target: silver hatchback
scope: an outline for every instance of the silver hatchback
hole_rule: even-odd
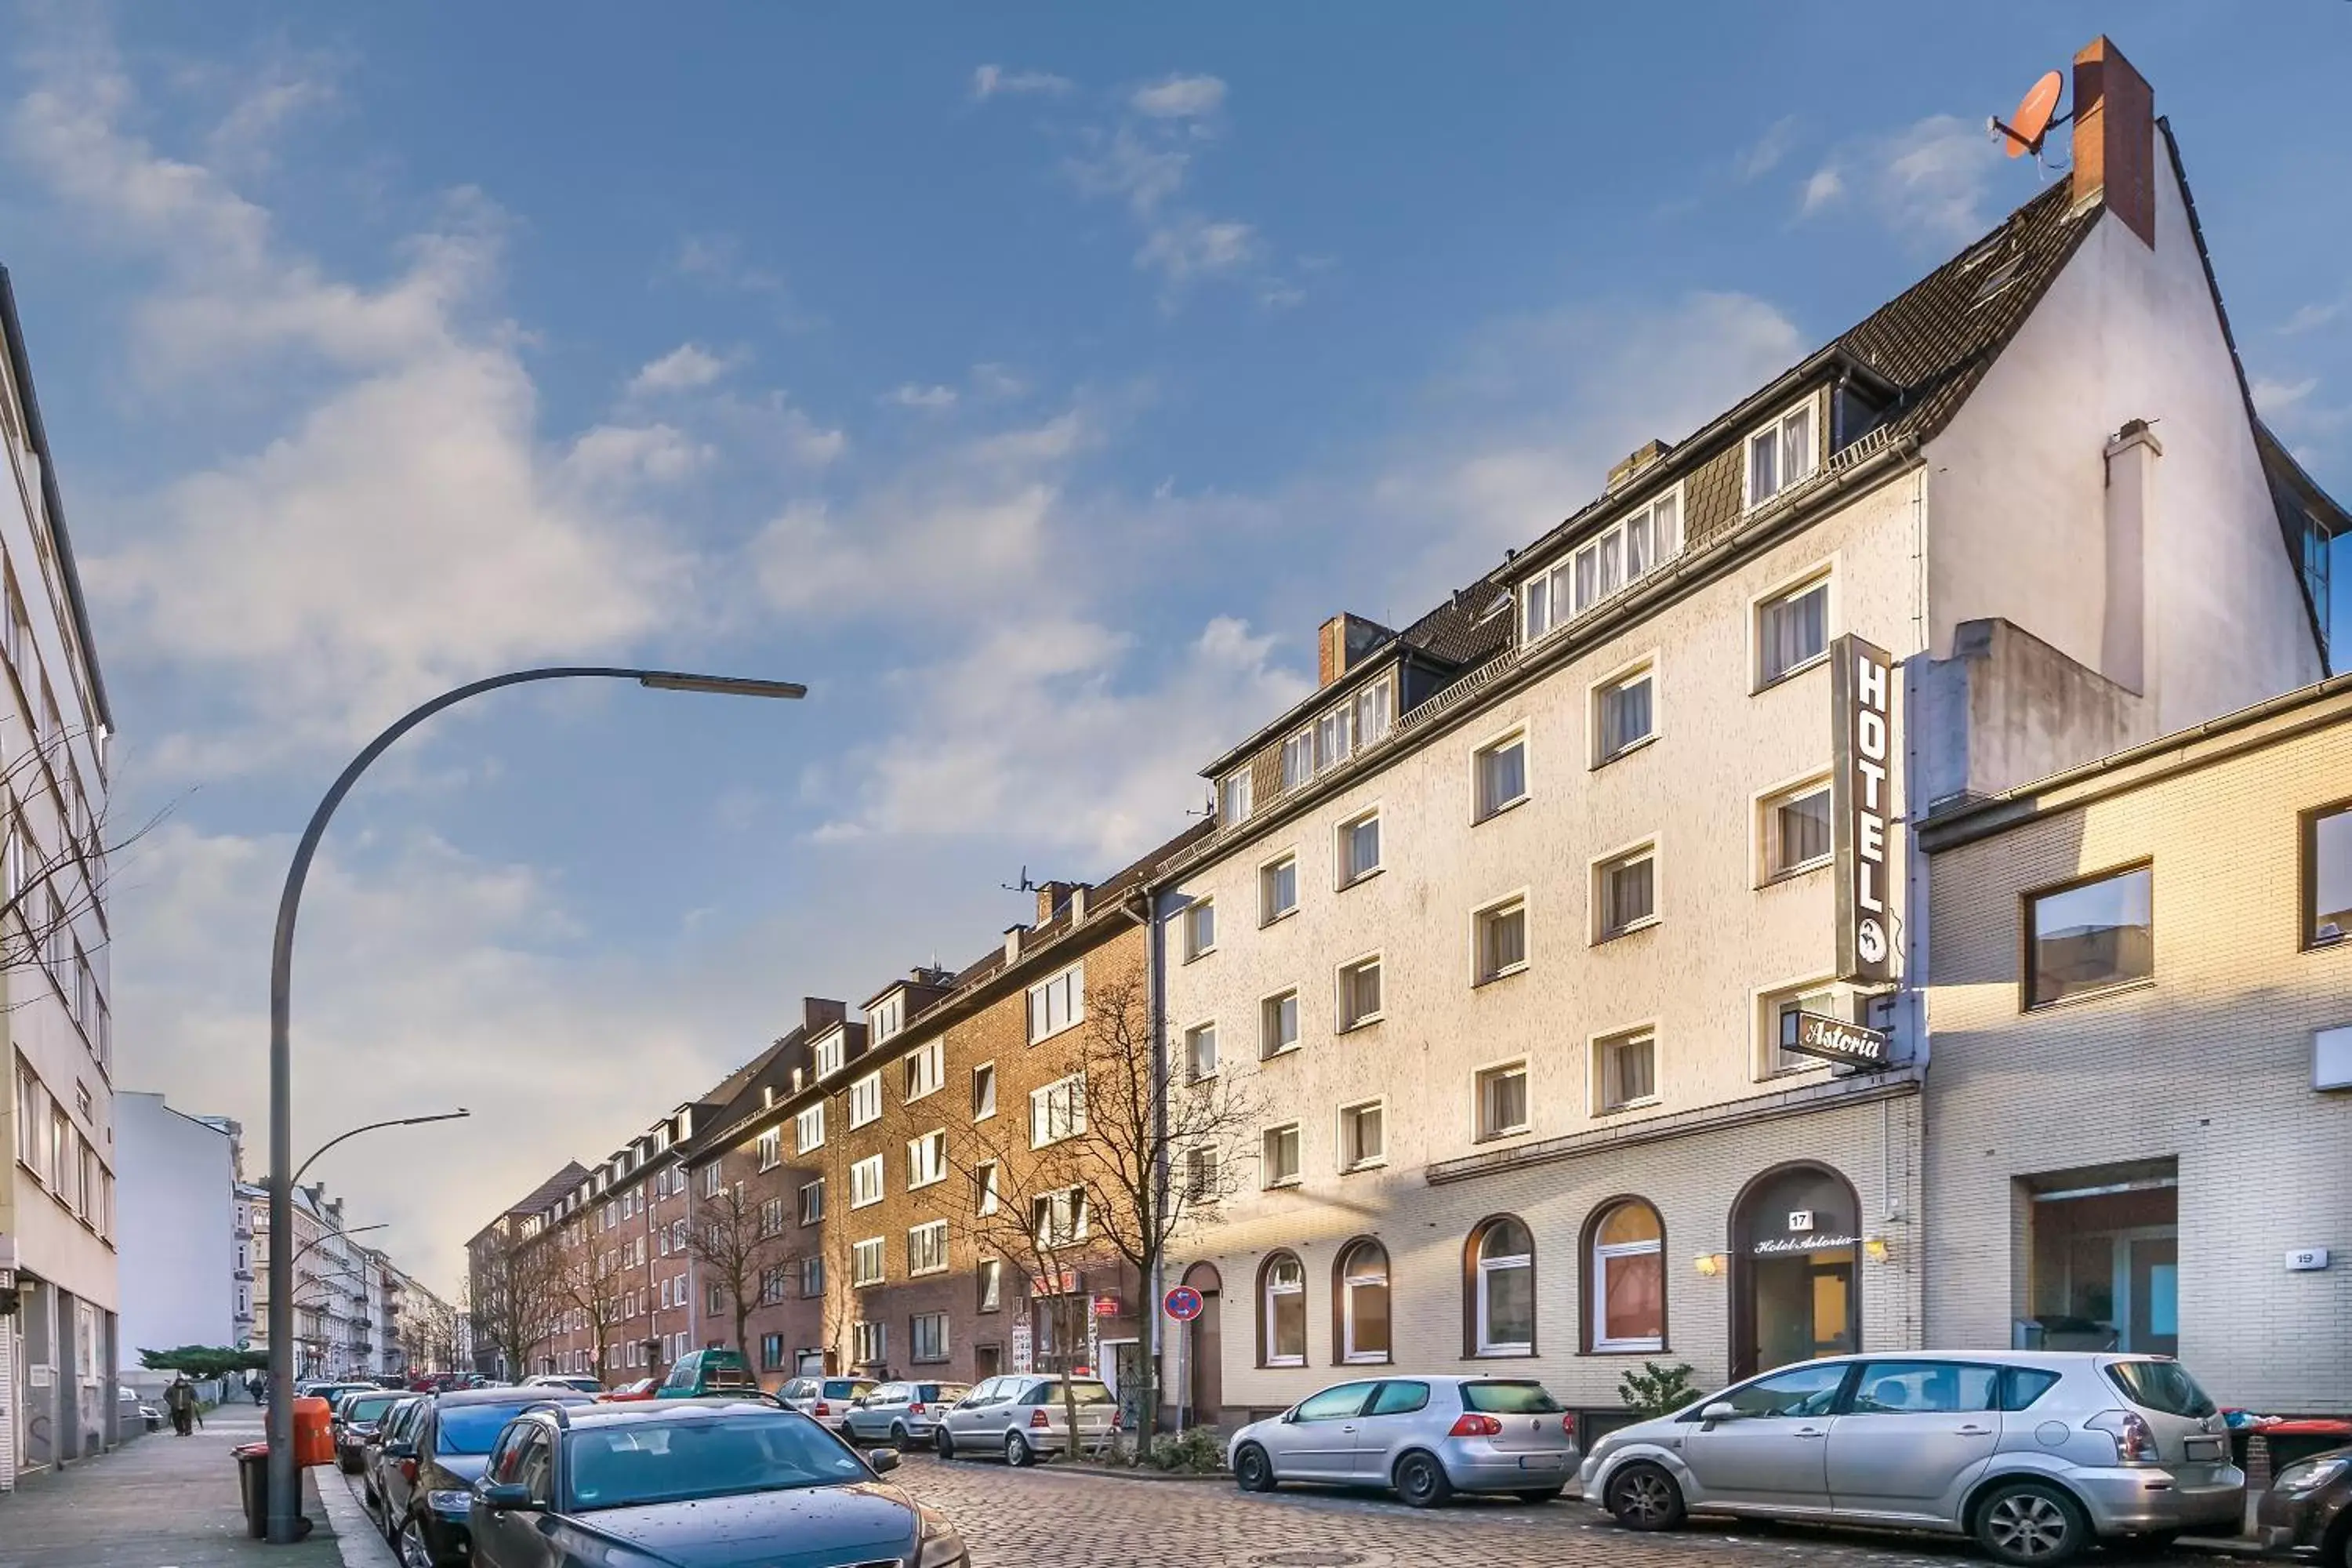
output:
[[[2157,1543],[2200,1527],[2235,1535],[2242,1522],[2245,1476],[2231,1463],[2226,1424],[2188,1371],[2170,1358],[2087,1352],[1990,1352],[1842,1356],[1785,1367],[1601,1438],[1582,1466],[1583,1494],[1634,1530],[1672,1529],[1690,1511],[1791,1518],[1971,1535],[1998,1562],[2054,1565],[2079,1554],[2094,1539],[2128,1537]]]
[[[1321,1390],[1278,1416],[1243,1426],[1229,1442],[1228,1463],[1241,1489],[1263,1491],[1290,1480],[1389,1488],[1415,1508],[1438,1506],[1456,1491],[1513,1494],[1537,1503],[1559,1497],[1577,1465],[1572,1416],[1535,1380],[1438,1374],[1356,1381]]]

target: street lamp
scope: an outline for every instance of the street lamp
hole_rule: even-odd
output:
[[[290,1046],[290,967],[296,920],[307,873],[331,817],[363,772],[396,741],[425,720],[467,699],[509,686],[565,679],[627,679],[651,689],[781,699],[802,699],[807,689],[798,683],[619,667],[551,667],[508,672],[457,687],[412,710],[376,736],[342,771],[317,807],[296,847],[284,887],[274,931],[270,978],[271,1168],[269,1211],[273,1235],[290,1235],[292,1225]],[[273,1247],[270,1266],[268,1542],[290,1544],[299,1539],[299,1500],[293,1442],[292,1250]]]
[[[464,1107],[451,1111],[381,1121],[355,1127],[330,1140],[310,1154],[296,1170],[291,1185],[299,1186],[302,1176],[318,1158],[341,1142],[365,1132],[386,1128],[419,1125],[449,1120],[468,1118],[471,1111]]]

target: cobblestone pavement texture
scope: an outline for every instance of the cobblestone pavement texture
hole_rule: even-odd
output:
[[[205,1430],[184,1439],[164,1432],[140,1436],[114,1452],[50,1473],[24,1478],[14,1493],[0,1497],[0,1568],[218,1568],[226,1564],[269,1564],[271,1568],[339,1568],[342,1561],[316,1495],[306,1496],[305,1510],[317,1526],[309,1539],[293,1546],[273,1548],[247,1535],[232,1447],[262,1437],[259,1413],[239,1409],[208,1415]]]
[[[1540,1506],[1478,1499],[1424,1512],[1371,1494],[1286,1488],[1270,1496],[1240,1493],[1230,1482],[1171,1482],[1068,1474],[1053,1468],[1019,1471],[981,1461],[943,1462],[912,1453],[889,1479],[950,1516],[971,1545],[975,1568],[1423,1568],[1436,1563],[1579,1565],[1612,1568],[1958,1568],[1986,1562],[1965,1542],[1920,1537],[1703,1522],[1672,1535],[1643,1536],[1619,1530],[1597,1511],[1570,1500]],[[2133,1560],[2179,1568],[2231,1563],[2231,1556],[2179,1552]],[[2086,1568],[2115,1560],[2097,1553],[2084,1560]]]

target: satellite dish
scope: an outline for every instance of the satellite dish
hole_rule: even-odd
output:
[[[1989,122],[1995,135],[2003,142],[2006,153],[2011,159],[2040,151],[2063,89],[2063,79],[2059,71],[2051,70],[2039,79],[2021,99],[2009,123],[1995,118]]]

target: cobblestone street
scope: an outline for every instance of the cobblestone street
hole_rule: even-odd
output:
[[[1402,1568],[1437,1563],[1606,1565],[1610,1568],[1793,1568],[1799,1565],[1961,1565],[1984,1562],[1965,1542],[1707,1523],[1669,1536],[1643,1537],[1618,1530],[1596,1511],[1570,1500],[1538,1507],[1512,1502],[1468,1501],[1424,1513],[1372,1495],[1285,1489],[1270,1497],[1244,1494],[1229,1483],[1161,1482],[1066,1474],[1050,1468],[1016,1472],[985,1461],[944,1465],[927,1454],[910,1454],[891,1479],[950,1515],[971,1545],[975,1568]],[[2231,1562],[2227,1556],[2179,1552],[2137,1561],[2188,1566]]]

